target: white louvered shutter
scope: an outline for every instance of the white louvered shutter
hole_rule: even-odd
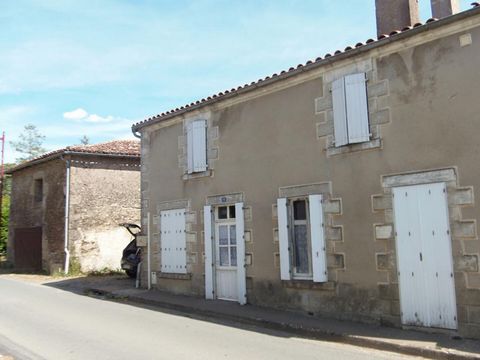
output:
[[[336,80],[332,83],[333,114],[334,118],[334,126],[335,146],[337,147],[342,146],[348,144],[347,114],[346,111],[345,88],[345,84],[344,77],[340,79]]]
[[[312,259],[313,281],[316,282],[327,282],[328,280],[327,274],[326,249],[324,231],[324,220],[322,204],[322,195],[309,195],[309,204],[310,228],[312,252]]]
[[[204,206],[204,234],[205,270],[205,295],[206,299],[214,299],[213,274],[213,258],[212,235],[212,219],[211,206]]]
[[[369,131],[368,108],[366,82],[366,78],[365,73],[359,73],[346,76],[345,81],[346,109],[347,116],[348,138],[348,143],[356,143],[369,141]]]
[[[237,276],[238,298],[238,302],[242,305],[246,304],[247,300],[246,289],[246,279],[245,248],[244,225],[244,218],[243,203],[236,203],[235,206],[236,228],[237,254]]]
[[[278,229],[279,246],[280,256],[280,270],[281,280],[291,280],[290,267],[289,240],[288,231],[288,222],[287,199],[285,198],[278,198],[277,201]]]
[[[161,271],[165,273],[175,273],[184,274],[187,272],[186,261],[186,244],[185,221],[185,209],[177,209],[173,210],[161,211],[160,216],[161,264]]]
[[[207,167],[207,163],[206,144],[207,143],[206,136],[206,120],[197,120],[192,123],[193,127],[193,172],[199,172],[206,171]]]
[[[187,164],[188,174],[190,174],[194,172],[194,168],[193,164],[194,164],[193,137],[193,123],[191,122],[187,124]]]

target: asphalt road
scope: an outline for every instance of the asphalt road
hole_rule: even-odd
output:
[[[220,324],[186,317],[178,314],[82,296],[43,285],[15,280],[0,278],[0,357],[9,355],[16,359],[176,359],[250,359],[350,359],[406,359],[410,357],[335,343],[301,339],[286,333],[227,323]]]

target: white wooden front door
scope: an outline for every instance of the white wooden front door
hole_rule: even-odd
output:
[[[235,218],[234,220],[218,222],[215,225],[216,259],[216,279],[217,299],[237,301],[238,300],[237,283],[237,248],[236,229]]]
[[[400,299],[402,323],[408,325],[453,329],[457,329],[456,304],[449,220],[446,192],[446,187],[444,183],[429,184],[399,187],[393,188],[397,257],[397,268],[399,281]]]

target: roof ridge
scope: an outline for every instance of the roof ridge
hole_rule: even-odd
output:
[[[133,139],[120,139],[118,140],[113,140],[101,142],[100,143],[88,144],[68,145],[70,146],[65,147],[65,149],[68,149],[78,147],[87,147],[103,145],[112,143],[123,142],[128,142],[137,143],[140,141]]]
[[[236,93],[241,90],[247,89],[262,83],[262,82],[276,78],[285,74],[291,73],[305,67],[321,61],[347,52],[354,49],[394,36],[428,24],[434,22],[439,21],[439,19],[431,17],[423,23],[416,23],[412,26],[407,26],[400,30],[395,30],[387,34],[382,34],[377,37],[377,39],[371,38],[365,41],[365,43],[359,42],[353,46],[348,46],[343,50],[337,50],[332,53],[334,54],[328,53],[322,57],[318,57],[313,60],[306,61],[305,64],[299,64],[295,67],[291,67],[287,70],[283,70],[278,73],[273,74],[257,80],[229,90],[228,89],[184,105],[152,116],[145,119],[132,125],[132,130],[136,130],[137,127],[142,126],[148,123],[166,116],[172,117],[171,116],[182,111],[186,111],[191,107],[200,105],[215,99],[217,100],[232,93]],[[473,8],[480,7],[480,2],[472,2],[471,4]],[[474,9],[470,9],[460,12],[464,13]]]

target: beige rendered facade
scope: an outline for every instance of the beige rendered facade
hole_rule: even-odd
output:
[[[480,246],[477,231],[480,208],[473,199],[480,186],[479,146],[480,108],[478,93],[480,81],[480,7],[417,27],[313,62],[244,87],[232,90],[134,125],[133,130],[141,134],[142,175],[142,227],[147,230],[147,220],[150,213],[150,277],[143,265],[142,280],[146,283],[149,277],[153,287],[176,293],[205,296],[205,242],[204,205],[211,205],[214,212],[219,206],[243,203],[247,302],[282,309],[300,310],[316,315],[396,325],[403,324],[398,277],[397,231],[394,210],[393,188],[441,182],[445,187],[454,284],[456,331],[465,336],[480,337],[480,275],[478,261]],[[323,229],[328,280],[321,282],[296,278],[281,281],[278,198],[307,199],[309,195],[322,195]],[[367,141],[336,147],[332,84],[340,78],[357,73],[365,74],[368,103],[369,137]],[[179,273],[162,271],[162,212],[185,208],[186,252],[186,271]],[[189,172],[188,123],[199,119],[206,120],[206,170]]]

